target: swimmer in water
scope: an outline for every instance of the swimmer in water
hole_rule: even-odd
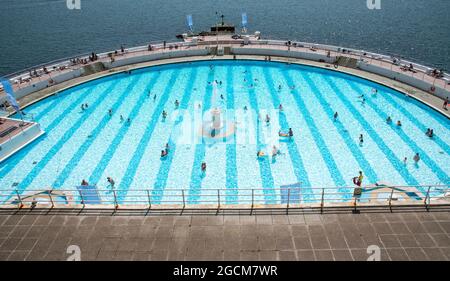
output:
[[[164,109],[162,113],[163,120],[165,120],[167,116],[167,113]]]
[[[419,153],[416,153],[414,157],[413,158],[413,159],[415,162],[416,165],[419,161],[420,159]]]
[[[391,124],[392,122],[392,120],[390,116],[388,116],[386,120],[387,125],[388,124]]]
[[[121,114],[120,116],[120,121],[123,122],[124,120],[123,116]]]
[[[112,109],[109,109],[108,112],[108,113],[111,118],[112,114]]]
[[[206,163],[204,162],[202,162],[201,166],[201,170],[203,173],[206,172]]]
[[[363,135],[361,134],[360,133],[359,139],[360,145],[362,145],[364,141],[363,139]]]
[[[276,146],[274,144],[272,151],[272,157],[275,157],[279,152]]]
[[[402,124],[400,120],[397,121],[397,126],[400,127],[402,126]]]
[[[178,108],[180,103],[178,102],[180,101],[176,100],[175,103],[174,103],[176,108]]]
[[[333,116],[335,122],[337,120],[338,116],[338,112],[335,112]]]
[[[283,108],[282,104],[279,104],[279,110],[282,111],[283,111]]]

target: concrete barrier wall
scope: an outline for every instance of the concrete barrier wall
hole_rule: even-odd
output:
[[[231,50],[232,53],[238,55],[255,55],[274,56],[289,57],[308,60],[317,61],[323,61],[329,63],[333,63],[335,59],[334,57],[328,57],[325,55],[315,53],[311,53],[301,52],[294,49],[296,48],[291,48],[291,51],[285,50],[278,50],[270,49],[256,48],[232,47]]]
[[[417,88],[427,92],[431,94],[431,91],[430,91],[432,84],[428,83],[424,81],[406,74],[400,73],[378,66],[373,65],[359,61],[358,64],[358,68],[365,71],[373,73],[393,79],[399,81]],[[440,87],[435,87],[435,90],[433,94],[439,97],[444,99],[449,96],[449,92],[444,89]]]
[[[18,151],[22,148],[27,145],[40,136],[45,133],[40,129],[40,125],[38,123],[34,123],[31,127],[26,128],[23,132],[14,136],[8,140],[4,143],[0,145],[0,163]],[[21,129],[16,129],[19,130]]]
[[[109,69],[122,66],[150,61],[166,59],[183,57],[196,56],[205,56],[209,54],[209,50],[205,48],[205,49],[182,50],[176,51],[169,51],[165,53],[157,53],[139,56],[117,60],[112,63],[110,62],[104,62],[105,67]]]
[[[276,56],[285,57],[289,57],[314,61],[323,61],[329,63],[334,63],[335,57],[328,57],[322,54],[297,51],[299,50],[292,46],[290,51],[286,50],[259,48],[251,48],[243,46],[241,47],[231,47],[231,54],[242,55]],[[104,64],[107,69],[145,62],[159,60],[174,58],[194,56],[206,56],[210,54],[209,47],[203,49],[181,50],[171,49],[164,53],[153,53],[127,58],[121,58],[113,62],[105,62]],[[431,84],[416,78],[381,67],[372,65],[362,62],[358,62],[358,67],[362,70],[390,78],[418,88],[430,93]],[[27,86],[20,89],[15,92],[17,100],[33,92],[44,89],[49,86],[48,80],[43,80],[33,85]],[[57,84],[83,75],[83,70],[81,68],[69,72],[58,75],[54,74],[52,78]],[[434,94],[442,98],[449,97],[449,91],[439,87],[436,87]],[[7,98],[1,95],[0,102],[4,102]]]
[[[17,99],[19,99],[33,92],[38,91],[44,89],[53,84],[49,84],[48,78],[32,85],[23,87],[20,89],[15,91],[16,100]],[[57,75],[56,73],[52,75],[52,78],[56,84],[76,78],[81,76],[82,74],[82,69],[77,69],[69,72],[64,73]]]

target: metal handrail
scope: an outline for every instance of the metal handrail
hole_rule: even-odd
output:
[[[450,185],[441,184],[437,185],[397,186],[390,186],[391,190],[375,192],[378,197],[372,197],[370,193],[354,196],[354,185],[349,192],[331,192],[323,187],[314,187],[310,189],[319,191],[313,194],[319,197],[312,199],[303,197],[310,194],[304,192],[306,188],[246,188],[235,190],[235,194],[227,194],[231,190],[223,189],[207,189],[197,190],[195,195],[190,192],[186,195],[184,189],[172,189],[162,190],[140,189],[128,190],[123,199],[119,201],[120,193],[126,191],[107,188],[103,189],[96,189],[102,200],[102,205],[113,205],[116,210],[120,206],[135,205],[152,207],[152,205],[178,205],[184,208],[188,205],[214,205],[220,208],[224,205],[234,205],[251,204],[252,209],[257,205],[274,205],[285,204],[287,210],[295,205],[308,203],[317,204],[322,212],[326,204],[333,203],[344,203],[352,201],[355,209],[359,203],[367,202],[377,204],[384,204],[391,209],[393,200],[413,202],[422,204],[428,209],[434,199],[445,199]],[[39,189],[26,190],[26,194],[18,189],[5,189],[0,191],[0,206],[16,205],[20,208],[26,204],[27,198],[39,196],[33,192],[41,193],[46,191],[52,207],[63,205],[73,205],[82,204],[83,208],[92,203],[92,199],[87,198],[74,187],[73,189],[69,189],[37,190]],[[405,193],[405,188],[410,189],[415,187],[417,192],[414,198],[408,198]],[[58,191],[57,196],[66,195],[63,203],[59,202],[52,196],[54,191]],[[267,190],[271,190],[277,192],[269,195],[263,192]],[[393,196],[403,192],[402,200]],[[165,195],[168,199],[163,200],[164,192],[173,192]],[[298,191],[298,198],[294,197],[294,191]],[[287,191],[287,197],[280,192]],[[209,194],[203,191],[215,191]],[[446,204],[450,204],[450,200],[445,200]],[[337,190],[342,187],[333,187]],[[193,200],[193,196],[199,196]],[[12,197],[15,193],[17,198]],[[174,191],[179,192],[174,195]],[[272,198],[263,198],[268,196]],[[161,194],[153,194],[156,192]]]

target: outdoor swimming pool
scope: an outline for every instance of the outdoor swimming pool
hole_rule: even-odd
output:
[[[219,190],[228,195],[223,203],[238,203],[254,189],[255,196],[267,204],[283,202],[285,196],[283,186],[300,186],[300,192],[291,196],[303,200],[315,200],[320,197],[320,190],[312,187],[325,187],[330,190],[351,192],[352,180],[360,170],[364,173],[363,187],[377,182],[392,185],[430,185],[450,183],[450,120],[419,102],[393,90],[366,80],[333,71],[306,66],[273,62],[234,60],[214,60],[156,66],[113,75],[76,86],[29,106],[24,111],[39,123],[47,134],[0,164],[0,192],[4,201],[15,195],[11,190],[16,189],[20,194],[32,190],[56,189],[76,191],[83,179],[97,187],[101,202],[112,202],[112,191],[106,177],[114,178],[118,202],[126,203],[132,197],[147,200],[146,190],[151,191],[153,205],[175,201],[176,190],[184,190],[188,203],[204,203],[209,190]],[[294,138],[279,137],[278,131],[287,132],[291,127]],[[432,139],[425,135],[426,128],[433,128],[435,135]],[[167,142],[169,146],[169,155],[160,158]],[[412,159],[417,151],[422,159],[416,165]],[[279,150],[279,155],[272,157],[273,145]],[[206,173],[201,171],[201,162],[207,163]],[[257,151],[265,152],[265,156],[258,158]],[[392,124],[385,123],[388,116],[392,118]],[[81,109],[81,104],[89,104],[86,110]],[[402,127],[396,127],[397,119],[401,121]],[[333,116],[336,111],[339,115],[335,121]],[[163,110],[168,113],[164,121]],[[266,115],[270,116],[270,122],[266,122]],[[340,199],[349,199],[347,194]],[[360,133],[364,141],[360,143]]]

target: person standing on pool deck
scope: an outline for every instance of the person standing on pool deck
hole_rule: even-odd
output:
[[[357,185],[359,187],[361,187],[362,182],[363,178],[363,176],[362,171],[359,171],[359,175],[358,177],[354,177],[353,179],[353,183]]]
[[[446,97],[445,101],[444,99],[443,108],[445,110],[449,110],[447,109],[448,103],[448,97]]]
[[[110,185],[113,190],[115,186],[115,182],[111,177],[107,177],[107,180]]]

